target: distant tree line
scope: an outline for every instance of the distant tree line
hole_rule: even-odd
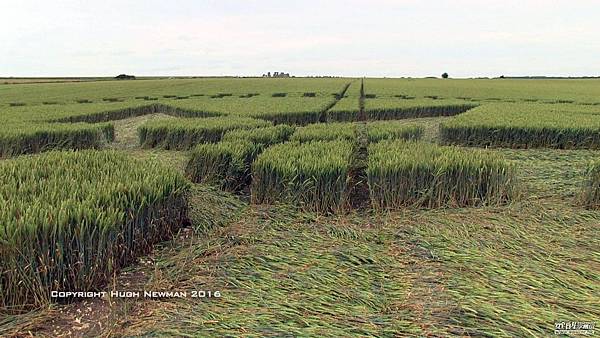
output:
[[[266,73],[268,74],[264,74],[261,76],[272,78],[270,77],[279,78],[289,78],[290,76],[290,74],[289,73],[281,72],[274,72],[272,75],[271,72]]]
[[[547,76],[506,76],[502,75],[498,78],[502,79],[506,78],[507,79],[596,79],[600,78],[600,76]]]

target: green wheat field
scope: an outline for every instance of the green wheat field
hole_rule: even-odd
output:
[[[454,336],[499,337],[552,336],[557,321],[599,322],[600,318],[600,79],[576,79],[182,78],[133,80],[35,81],[14,81],[0,86],[0,337],[117,336],[242,337],[443,337]],[[125,297],[55,298],[52,291],[116,291],[187,291],[188,297]]]

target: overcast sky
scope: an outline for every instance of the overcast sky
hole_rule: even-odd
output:
[[[584,0],[555,1],[549,0],[446,0],[436,1],[404,0],[291,1],[287,0],[241,1],[226,0],[144,1],[111,0],[65,1],[0,0],[0,76],[112,76],[122,73],[138,75],[259,75],[268,71],[284,71],[296,75],[383,76],[438,76],[444,71],[455,77],[513,75],[558,75],[565,76],[600,75],[600,1]]]

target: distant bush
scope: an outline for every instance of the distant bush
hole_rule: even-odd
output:
[[[132,80],[136,79],[136,77],[132,75],[121,74],[117,76],[116,75],[115,79],[120,80]]]

